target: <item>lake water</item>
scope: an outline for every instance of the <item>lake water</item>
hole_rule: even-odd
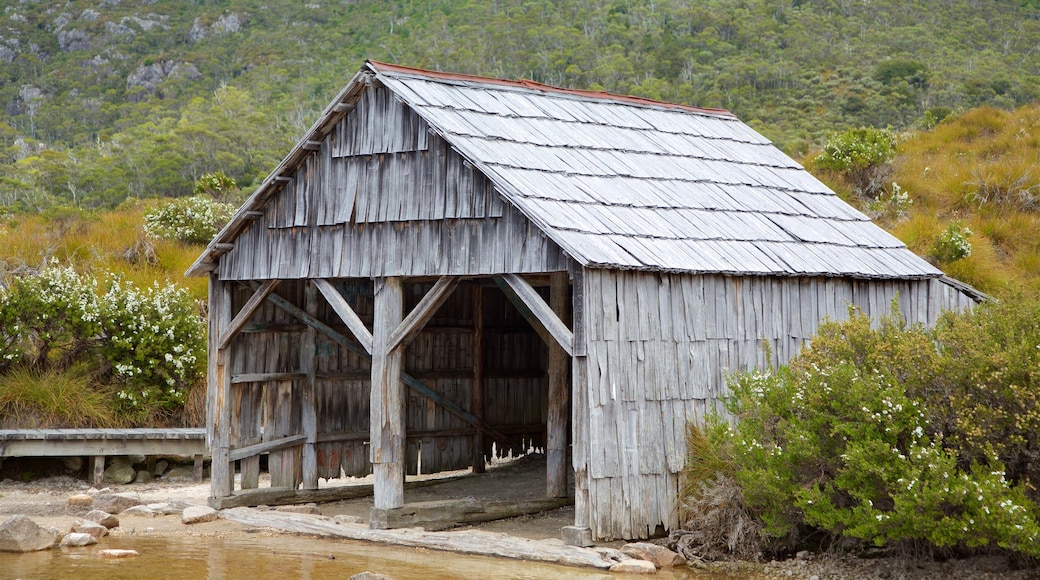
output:
[[[366,570],[383,574],[395,580],[418,580],[503,578],[536,580],[561,578],[615,580],[626,577],[597,570],[486,557],[464,556],[430,550],[390,547],[350,541],[288,536],[268,536],[221,538],[192,536],[172,537],[139,536],[106,536],[99,545],[84,548],[60,549],[24,554],[0,553],[0,579],[111,580],[152,578],[168,580],[185,580],[263,578],[281,580],[346,578]],[[720,580],[726,576],[710,575],[686,569],[660,571],[654,578],[665,580],[687,579]],[[96,553],[101,549],[134,549],[141,553],[139,557],[120,560],[100,559]]]

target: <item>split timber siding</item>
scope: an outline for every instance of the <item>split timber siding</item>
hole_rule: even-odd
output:
[[[600,539],[648,537],[659,524],[670,530],[676,528],[679,473],[685,464],[685,431],[688,422],[700,422],[706,414],[722,408],[716,401],[726,392],[725,373],[779,365],[797,354],[825,316],[838,321],[847,318],[849,303],[875,319],[890,312],[893,299],[898,293],[902,314],[908,322],[933,323],[943,309],[962,310],[975,304],[969,297],[937,279],[913,280],[861,280],[840,278],[742,277],[682,275],[586,269],[584,298],[587,350],[587,405],[575,411],[574,468],[588,473],[588,525]],[[766,360],[765,339],[772,346],[773,360]]]
[[[308,327],[268,302],[258,311],[233,346],[231,448],[239,448],[264,441],[302,434],[302,409],[306,377],[302,372],[301,346]],[[497,444],[498,455],[523,453],[528,446],[544,447],[548,387],[546,347],[499,290],[484,287],[484,420],[516,440],[512,448]],[[367,359],[319,334],[316,338],[316,410],[318,442],[316,446],[318,477],[363,476],[372,472],[367,446],[370,420],[370,365]],[[442,397],[471,410],[473,375],[473,319],[471,306],[476,284],[461,284],[405,352],[404,370]],[[408,389],[406,397],[407,474],[416,474],[421,460],[422,473],[465,469],[473,463],[473,428],[427,398]],[[302,477],[300,446],[269,452],[272,486],[297,487]],[[372,282],[366,280],[339,283],[341,293],[370,327],[372,320]],[[280,284],[276,294],[296,304],[304,304],[304,282]],[[320,299],[316,317],[345,335],[349,332],[326,303]],[[406,308],[411,308],[429,289],[431,284],[405,284]],[[237,312],[253,292],[241,287],[232,293],[232,312]],[[256,474],[256,457],[243,460],[242,472]],[[256,488],[255,476],[243,479],[242,489]],[[491,438],[487,438],[484,454],[491,458]]]
[[[561,250],[515,208],[504,203],[488,179],[473,168],[439,136],[427,134],[428,126],[413,112],[397,102],[385,87],[368,89],[354,112],[343,119],[272,197],[266,207],[236,239],[234,248],[220,259],[219,277],[224,280],[378,277],[399,275],[420,276],[550,272],[567,269],[569,261]],[[355,135],[361,127],[366,131],[364,138]]]

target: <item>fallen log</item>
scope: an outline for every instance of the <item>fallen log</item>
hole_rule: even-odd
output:
[[[602,569],[609,569],[613,564],[630,558],[617,550],[606,548],[585,548],[563,545],[559,540],[535,540],[479,530],[469,530],[450,532],[428,532],[417,528],[373,530],[362,524],[340,524],[325,516],[258,510],[254,508],[241,507],[223,510],[219,513],[224,519],[251,526],[275,529],[285,532],[374,542],[400,546],[425,548],[464,554],[491,556]]]

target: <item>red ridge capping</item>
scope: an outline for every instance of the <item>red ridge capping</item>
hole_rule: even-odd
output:
[[[697,113],[719,116],[736,117],[726,109],[696,107],[628,95],[620,95],[603,91],[597,91],[563,88],[545,84],[530,80],[511,80],[459,73],[435,71],[381,62],[369,59],[365,63],[377,72],[410,74],[442,80],[467,81],[528,89],[548,93],[565,94],[587,98],[674,109]]]

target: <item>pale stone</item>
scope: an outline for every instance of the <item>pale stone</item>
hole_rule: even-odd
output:
[[[624,560],[613,565],[608,570],[612,572],[638,574],[655,574],[657,570],[653,563],[645,560],[634,559]]]
[[[136,476],[136,472],[131,463],[125,458],[117,457],[112,459],[111,463],[104,471],[104,480],[111,483],[124,484],[131,483]]]
[[[588,547],[594,545],[591,529],[586,527],[570,526],[564,526],[561,530],[563,542],[567,545],[582,547]]]
[[[359,524],[363,523],[362,518],[357,516],[340,514],[333,517],[333,521],[340,524]]]
[[[148,507],[160,512],[164,515],[178,515],[182,514],[184,509],[194,504],[192,504],[184,500],[176,499],[172,499],[167,501],[152,504],[148,504]]]
[[[103,511],[112,514],[118,514],[126,509],[143,503],[139,495],[135,493],[117,494],[99,494],[94,499],[93,505],[94,509]]]
[[[645,542],[639,542],[624,545],[620,549],[621,552],[633,558],[649,561],[659,568],[669,567],[682,564],[686,561],[677,553],[662,546]]]
[[[93,535],[86,533],[71,532],[63,537],[60,543],[60,547],[81,547],[96,544],[98,540]]]
[[[101,525],[109,529],[111,529],[119,526],[119,521],[117,517],[107,512],[95,509],[89,512],[83,517],[87,520]]]
[[[69,496],[68,501],[70,506],[90,506],[93,502],[93,497],[88,494],[76,494]]]
[[[108,534],[108,528],[100,524],[93,522],[83,520],[79,520],[73,525],[70,532],[85,533],[98,537],[102,537]]]
[[[194,479],[194,467],[191,465],[175,465],[166,472],[163,478],[165,480],[190,480]]]
[[[169,466],[169,462],[165,460],[158,460],[155,465],[155,469],[154,476],[158,477],[162,476],[166,471]]]
[[[137,471],[134,479],[134,483],[148,483],[153,482],[154,478],[153,474],[146,469]]]
[[[219,518],[218,512],[209,506],[192,505],[184,509],[181,518],[184,524],[189,524],[203,523],[213,521]]]
[[[27,552],[43,550],[53,547],[56,540],[56,534],[39,526],[36,522],[24,515],[13,515],[0,524],[0,552]]]
[[[134,557],[139,556],[139,552],[135,550],[125,549],[105,549],[97,551],[100,558],[111,559],[116,559]]]
[[[126,509],[120,512],[119,516],[149,517],[148,518],[160,517],[164,515],[163,512],[155,510],[149,506],[141,505],[137,505]]]
[[[279,506],[275,508],[275,511],[292,513],[296,513],[316,515],[320,515],[320,511],[316,504],[304,504],[302,505],[289,505]]]
[[[391,580],[388,576],[381,574],[368,571],[360,573],[350,576],[348,580]]]

